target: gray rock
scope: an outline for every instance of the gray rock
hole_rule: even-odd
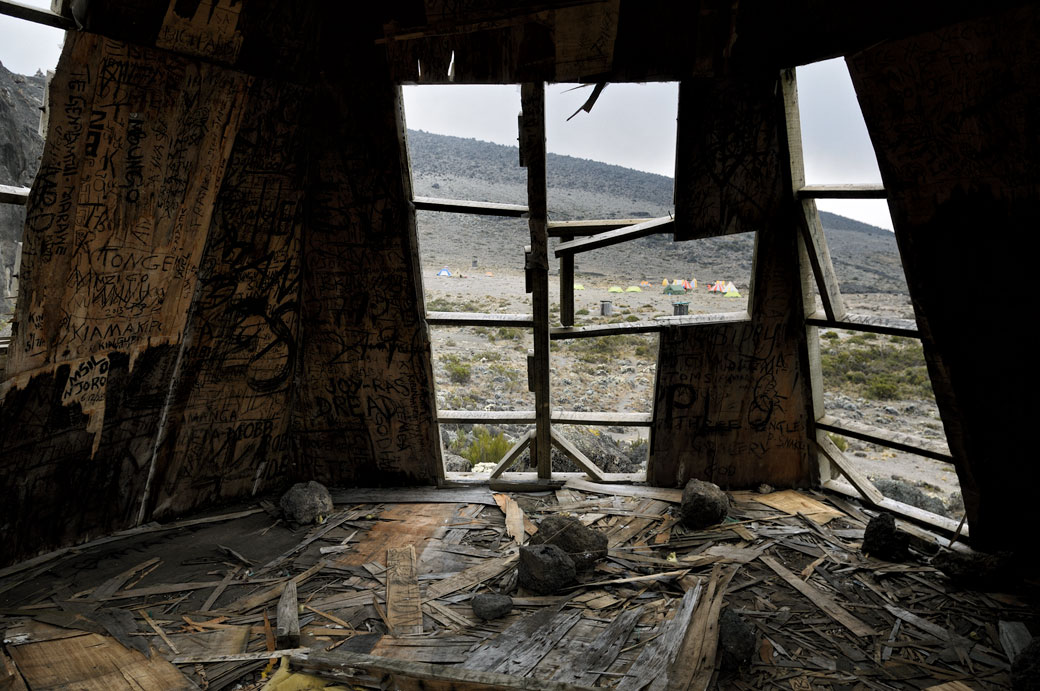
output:
[[[471,472],[472,466],[468,460],[456,454],[448,452],[442,452],[442,457],[444,462],[445,470],[449,472]]]
[[[756,631],[739,614],[735,613],[731,607],[727,607],[721,614],[719,622],[719,640],[718,645],[721,656],[721,667],[725,670],[735,670],[749,662],[756,648]]]
[[[908,504],[944,516],[948,516],[948,511],[942,500],[927,494],[909,481],[897,476],[889,478],[881,478],[874,480],[875,487],[886,496],[897,501]]]
[[[329,515],[333,509],[333,504],[330,494],[325,486],[315,481],[310,481],[305,483],[298,483],[294,485],[281,497],[280,506],[287,520],[293,523],[304,525],[312,524]]]
[[[484,620],[490,620],[502,618],[510,613],[513,605],[512,600],[509,596],[489,593],[484,593],[473,596],[471,604],[474,615]]]
[[[573,560],[558,546],[549,544],[530,546],[521,546],[519,557],[518,581],[521,586],[533,592],[544,595],[553,594],[562,588],[575,582],[576,574]]]
[[[894,517],[887,513],[881,513],[869,521],[864,533],[864,537],[861,549],[864,553],[876,558],[888,561],[902,561],[909,557],[908,546],[908,536],[898,531],[896,527]]]
[[[538,532],[531,536],[528,544],[552,544],[558,546],[571,557],[577,570],[584,570],[592,567],[596,561],[607,557],[608,537],[602,532],[584,525],[577,519],[571,516],[553,515],[541,520]]]
[[[684,526],[694,529],[702,529],[720,523],[728,513],[729,497],[715,484],[691,478],[684,489],[680,509],[680,518]]]

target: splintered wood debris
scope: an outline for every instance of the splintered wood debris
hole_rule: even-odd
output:
[[[574,482],[554,491],[494,494],[482,489],[351,490],[335,492],[337,510],[324,525],[292,532],[271,506],[167,526],[146,527],[0,571],[0,624],[4,632],[0,688],[24,689],[263,689],[284,656],[291,672],[312,674],[350,688],[574,689],[600,687],[623,689],[964,689],[1009,687],[1009,659],[1027,645],[1036,623],[1032,608],[1014,595],[957,590],[917,551],[908,563],[894,564],[864,556],[859,549],[869,512],[849,501],[814,492],[735,493],[726,522],[706,530],[686,530],[676,519],[678,491]],[[548,596],[526,592],[517,585],[518,550],[547,516],[566,513],[607,535],[609,555],[579,577],[579,584]],[[745,619],[755,632],[754,656],[739,669],[721,669],[720,614],[727,608]],[[513,611],[503,619],[483,621],[473,613],[470,598],[488,592],[512,595]],[[949,542],[916,529],[914,546],[930,552]]]

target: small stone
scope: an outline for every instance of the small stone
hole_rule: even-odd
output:
[[[870,520],[864,533],[864,537],[861,549],[864,553],[876,558],[888,561],[902,561],[908,557],[908,536],[896,529],[894,516],[887,513],[881,513]]]
[[[729,498],[716,484],[695,479],[690,479],[683,492],[680,510],[680,517],[684,526],[694,529],[701,529],[721,523],[728,513]]]
[[[471,601],[471,604],[474,615],[483,620],[490,620],[502,618],[510,613],[513,605],[512,600],[509,596],[505,595],[488,593],[483,593],[474,596]]]
[[[735,670],[749,662],[756,649],[756,634],[754,629],[738,614],[728,607],[721,614],[719,622],[719,641],[718,645],[721,655],[721,667],[725,670]]]
[[[449,472],[470,472],[472,465],[467,459],[456,454],[448,452],[442,452],[445,470]]]
[[[573,516],[553,515],[541,520],[538,532],[531,536],[529,545],[552,544],[561,548],[574,561],[575,567],[578,571],[590,568],[600,559],[607,558],[608,538],[603,532],[586,526]]]
[[[330,514],[333,509],[332,499],[326,487],[315,481],[310,481],[305,483],[298,483],[294,485],[281,497],[280,506],[286,518],[289,522],[301,525],[308,525],[319,521]]]
[[[1017,691],[1040,691],[1040,638],[1033,638],[1031,642],[1018,654],[1012,662],[1010,675],[1011,687]]]
[[[544,595],[553,594],[562,588],[575,582],[576,576],[574,561],[558,546],[551,544],[521,546],[519,557],[518,581],[521,586],[533,592]]]

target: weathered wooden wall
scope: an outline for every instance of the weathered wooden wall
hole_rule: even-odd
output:
[[[312,40],[302,51],[301,37],[240,15],[240,3],[184,8],[171,2],[168,11],[141,15],[162,25],[137,35],[155,48],[82,33],[70,35],[51,96],[52,114],[43,165],[30,201],[16,331],[0,409],[0,528],[3,561],[95,534],[314,478],[333,484],[432,483],[441,466],[426,332],[399,102],[380,50],[369,42],[342,42],[343,8],[325,18],[304,12]],[[132,11],[112,3],[92,18],[95,28],[117,34],[135,25]],[[324,50],[326,63],[351,64],[331,77],[304,68]],[[287,51],[294,55],[283,64],[273,59]]]
[[[1037,384],[1033,366],[1032,306],[1026,301],[1034,289],[1035,259],[1027,247],[1040,225],[1040,8],[1033,6],[880,45],[847,59],[885,185],[898,243],[935,393],[963,491],[973,542],[996,548],[1021,549],[1021,521],[1034,501],[1040,472],[1030,459],[1035,406],[1030,398]]]

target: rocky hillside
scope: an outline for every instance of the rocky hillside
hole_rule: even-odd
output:
[[[43,143],[38,131],[45,84],[43,73],[30,77],[14,74],[0,64],[0,185],[27,187],[31,185],[39,164]],[[3,297],[5,270],[11,268],[14,258],[14,243],[20,240],[25,215],[22,207],[0,203],[0,298]],[[10,306],[5,302],[0,304],[0,321]]]

